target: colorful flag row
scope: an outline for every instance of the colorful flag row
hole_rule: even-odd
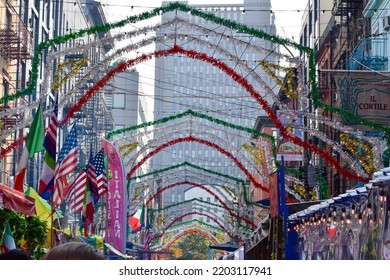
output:
[[[104,151],[102,148],[94,157],[91,156],[90,160],[85,169],[80,170],[73,183],[69,182],[69,176],[73,174],[77,169],[79,165],[79,146],[77,140],[77,128],[76,123],[74,124],[66,137],[57,159],[58,120],[58,97],[56,94],[55,99],[55,106],[50,118],[49,124],[44,135],[41,106],[39,106],[35,114],[17,170],[14,181],[14,188],[19,191],[23,191],[24,179],[29,159],[33,157],[35,153],[45,150],[44,161],[39,182],[38,191],[39,195],[46,200],[52,199],[54,204],[60,205],[65,201],[69,206],[71,211],[75,213],[80,213],[83,209],[83,218],[86,222],[86,227],[93,222],[94,206],[100,197],[108,191],[107,175]]]

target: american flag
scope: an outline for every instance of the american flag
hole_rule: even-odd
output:
[[[101,149],[91,161],[89,162],[87,172],[87,178],[89,182],[91,191],[93,194],[94,199],[94,203],[96,203],[100,196],[107,192],[107,186],[108,186],[105,166],[104,161],[104,149]]]
[[[76,177],[75,181],[73,183],[70,187],[65,197],[66,202],[70,207],[70,211],[76,214],[81,212],[83,207],[84,197],[84,193],[86,189],[87,174],[84,168],[83,170],[82,168]]]
[[[63,192],[64,188],[68,185],[67,179],[67,175],[68,175],[76,170],[78,166],[79,156],[77,137],[77,131],[76,124],[74,124],[66,139],[64,144],[60,152],[55,172],[55,178],[54,194],[53,201],[57,204],[61,204],[64,197]]]

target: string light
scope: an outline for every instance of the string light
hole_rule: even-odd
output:
[[[346,222],[348,225],[352,223],[351,216],[351,215],[349,212],[346,217]]]
[[[381,189],[379,198],[380,200],[380,202],[386,202],[387,200],[387,196],[386,198],[385,191],[382,189]]]
[[[361,226],[362,222],[362,215],[360,212],[358,215],[358,222]]]
[[[372,206],[370,202],[368,202],[367,205],[367,213],[368,215],[371,214]]]

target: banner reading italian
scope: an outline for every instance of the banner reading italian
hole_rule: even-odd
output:
[[[107,208],[107,223],[106,242],[122,253],[126,253],[126,223],[127,215],[126,217],[127,209],[127,194],[125,180],[125,172],[123,160],[121,156],[115,147],[108,141],[102,138],[102,145],[104,149],[104,153],[107,154],[107,159],[108,171],[107,175],[108,185],[108,192],[106,198]]]

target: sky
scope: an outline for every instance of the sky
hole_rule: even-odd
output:
[[[298,41],[302,18],[303,14],[302,10],[304,10],[309,0],[271,0],[272,9],[275,13],[276,23],[279,37],[286,37]],[[143,11],[160,6],[162,1],[158,0],[133,0],[131,1],[115,0],[108,1],[109,13],[109,21],[115,21],[123,19],[130,15],[137,14]],[[208,4],[210,3],[221,4],[242,3],[242,0],[188,0],[189,4],[201,4],[203,3]],[[132,5],[134,9],[130,9]]]

